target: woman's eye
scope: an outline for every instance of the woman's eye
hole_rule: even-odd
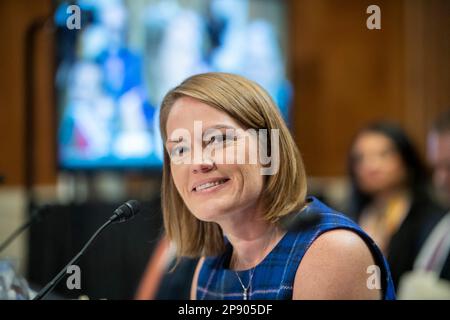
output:
[[[390,156],[395,153],[394,152],[392,149],[386,149],[385,151],[384,149],[381,153],[381,156],[385,158],[386,157]]]
[[[213,144],[228,142],[233,140],[233,138],[228,136],[225,134],[221,135],[219,135],[213,136],[211,137],[208,144]]]
[[[354,155],[353,156],[353,161],[355,164],[359,164],[363,162],[364,158],[365,157],[361,154],[356,154]]]
[[[181,157],[187,152],[186,147],[182,146],[176,146],[178,147],[174,147],[171,152],[171,157]]]
[[[222,142],[226,140],[226,137],[223,135],[217,135],[212,137],[211,136],[210,142],[213,143],[217,143]]]

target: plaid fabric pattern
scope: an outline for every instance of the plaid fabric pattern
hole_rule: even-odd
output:
[[[347,229],[356,233],[365,241],[372,252],[377,264],[380,268],[383,282],[383,297],[386,301],[395,299],[395,292],[388,264],[379,249],[371,238],[354,222],[350,219],[326,206],[314,197],[308,198],[309,204],[300,214],[320,214],[320,222],[305,231],[299,232],[287,232],[275,247],[254,270],[249,293],[249,300],[261,300],[265,299],[278,300],[292,300],[294,278],[299,265],[307,250],[318,237],[325,232],[336,229]],[[216,257],[207,257],[200,271],[197,286],[197,300],[220,300],[224,299],[239,300],[243,299],[243,289],[234,271],[228,268],[232,250],[231,244],[227,241],[227,249],[223,255]],[[248,286],[250,278],[250,270],[237,272],[244,286]]]

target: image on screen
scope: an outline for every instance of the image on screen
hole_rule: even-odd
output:
[[[57,27],[56,44],[56,83],[58,114],[58,161],[61,168],[77,170],[111,168],[160,168],[162,164],[163,148],[159,131],[159,107],[165,93],[190,75],[212,71],[219,71],[235,73],[256,81],[266,89],[279,107],[284,118],[289,123],[289,108],[292,97],[290,84],[286,76],[285,32],[286,15],[284,2],[277,0],[139,0],[120,1],[116,0],[79,1],[72,2],[56,1],[55,22]],[[75,4],[81,9],[81,29],[67,29],[68,6]]]

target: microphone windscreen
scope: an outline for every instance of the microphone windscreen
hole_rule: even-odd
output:
[[[113,223],[120,223],[128,220],[132,218],[140,212],[141,207],[140,203],[136,200],[130,200],[118,207],[114,212],[114,214],[111,219]]]

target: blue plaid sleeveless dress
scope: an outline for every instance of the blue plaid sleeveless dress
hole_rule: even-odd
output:
[[[269,299],[274,300],[291,300],[293,296],[293,285],[296,272],[302,259],[310,245],[322,234],[328,231],[338,229],[346,229],[357,233],[366,243],[372,252],[377,264],[380,268],[382,277],[383,299],[388,300],[395,300],[395,292],[388,264],[379,249],[371,238],[354,222],[350,219],[328,207],[315,198],[308,198],[309,205],[300,214],[319,214],[320,221],[305,231],[297,232],[287,232],[274,248],[253,271],[252,283],[248,293],[248,299],[253,300]],[[229,261],[231,257],[232,245],[226,240],[226,252],[218,257],[206,257],[199,273],[196,296],[197,300],[238,300],[243,299],[243,288],[234,271],[228,268]],[[249,284],[250,270],[238,271],[238,273],[244,285]]]

